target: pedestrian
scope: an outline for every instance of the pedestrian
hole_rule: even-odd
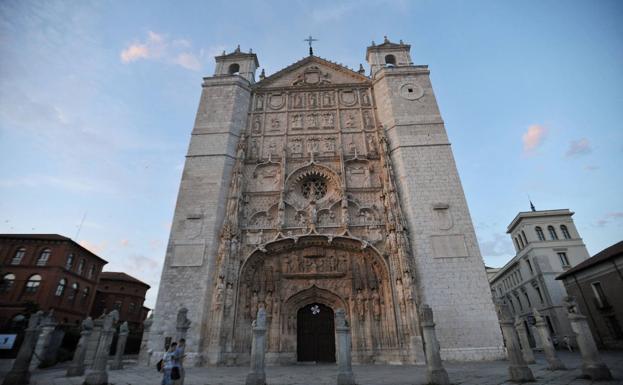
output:
[[[172,372],[174,368],[179,368],[178,360],[176,353],[177,347],[177,343],[173,342],[165,353],[162,360],[162,367],[163,377],[160,385],[173,385]]]
[[[570,342],[570,339],[568,335],[565,335],[563,338],[563,342],[564,344],[570,352],[573,352],[573,348]]]
[[[180,377],[178,380],[174,380],[173,385],[184,385],[185,371],[184,366],[183,366],[185,354],[185,339],[181,338],[178,342],[176,353],[176,357],[178,364]]]

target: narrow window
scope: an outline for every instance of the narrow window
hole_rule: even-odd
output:
[[[515,307],[511,298],[509,296],[509,302],[511,306],[513,314],[514,313],[516,313],[516,311]]]
[[[35,274],[30,277],[26,283],[25,290],[26,293],[33,293],[37,292],[42,280],[41,276],[37,274]]]
[[[534,273],[534,271],[531,263],[529,259],[526,259],[526,263],[529,269],[531,275],[535,274]]]
[[[396,60],[395,56],[390,54],[385,56],[385,63],[387,67],[395,67],[396,65]]]
[[[604,292],[600,282],[593,282],[595,283],[591,283],[591,285],[595,298],[596,303],[598,308],[605,308],[609,306],[609,304],[607,300]]]
[[[521,244],[521,248],[522,250],[525,246],[522,239],[521,240],[521,236],[518,236],[519,242],[520,246]]]
[[[130,314],[134,314],[136,311],[136,304],[132,302],[129,304],[128,311]]]
[[[15,275],[11,273],[9,273],[4,275],[2,281],[0,285],[0,292],[9,292],[12,288],[14,286],[15,280]]]
[[[550,225],[548,228],[549,233],[552,240],[558,240],[558,236],[554,227]]]
[[[570,266],[569,263],[567,256],[565,252],[559,252],[557,253],[559,257],[563,268],[565,267],[569,267]]]
[[[564,239],[571,239],[571,238],[570,234],[566,225],[561,225],[560,227],[563,235]]]
[[[69,254],[67,257],[65,268],[69,270],[71,270],[73,266],[74,256],[73,254]]]
[[[542,228],[538,226],[535,229],[535,231],[540,242],[541,241],[546,241]]]
[[[84,271],[85,261],[86,263],[85,259],[81,259],[78,265],[77,272],[80,275],[82,275]]]
[[[49,258],[51,254],[51,250],[49,249],[44,249],[39,256],[36,263],[37,266],[43,266],[47,265]]]
[[[17,250],[11,261],[11,265],[19,265],[22,261],[26,253],[26,249],[22,247]]]
[[[516,293],[515,296],[518,303],[520,310],[520,311],[523,310],[523,306],[520,298]]]
[[[58,297],[62,296],[65,290],[66,285],[66,281],[63,277],[62,279],[60,279],[55,292],[55,296],[59,296]]]
[[[81,303],[85,304],[89,296],[89,292],[90,292],[88,287],[85,287],[82,292]]]
[[[234,63],[229,66],[228,73],[231,75],[238,75],[240,71],[240,67],[239,64],[235,63]]]
[[[619,340],[623,338],[623,331],[621,327],[621,325],[618,321],[615,315],[610,315],[605,317],[605,319],[611,334],[614,338]]]
[[[91,279],[93,279],[95,275],[96,267],[95,263],[94,265],[93,263],[90,267],[88,274],[88,278]]]
[[[526,246],[528,243],[527,238],[524,231],[522,229],[521,234],[521,235]]]
[[[120,312],[122,307],[122,302],[120,301],[115,301],[113,307],[116,310]]]
[[[518,251],[522,249],[521,248],[517,239],[518,238],[514,238],[514,243],[515,241],[516,248]]]
[[[554,329],[553,325],[549,316],[545,316],[547,324],[551,334],[554,335],[556,334]]]
[[[539,287],[535,287],[535,289],[537,293],[541,303],[544,303],[544,299],[542,295],[541,291]]]
[[[527,293],[528,292],[523,292],[524,295],[526,299],[528,306],[528,308],[531,308],[532,306],[531,302]]]

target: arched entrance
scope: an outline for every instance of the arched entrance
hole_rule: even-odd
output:
[[[297,313],[297,361],[302,362],[306,361],[325,362],[335,362],[335,346],[334,315],[333,310],[329,307],[319,303],[313,303],[300,308]]]

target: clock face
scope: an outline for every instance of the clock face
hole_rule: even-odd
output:
[[[424,94],[424,89],[420,86],[416,84],[411,83],[407,83],[402,85],[400,89],[400,96],[408,100],[416,100],[421,98]]]

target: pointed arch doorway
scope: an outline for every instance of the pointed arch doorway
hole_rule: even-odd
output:
[[[312,303],[300,308],[297,313],[297,361],[302,362],[335,362],[335,343],[334,320],[334,311],[329,307],[319,303]]]

